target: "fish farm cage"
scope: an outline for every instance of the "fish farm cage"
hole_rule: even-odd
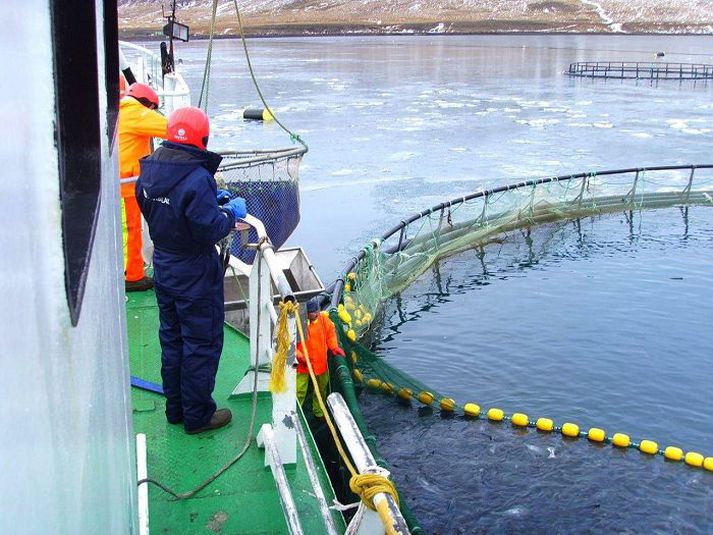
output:
[[[393,365],[370,349],[366,334],[376,325],[384,302],[408,286],[438,260],[469,249],[481,249],[489,244],[516,238],[521,230],[545,224],[618,212],[649,210],[678,206],[713,206],[713,164],[620,169],[534,179],[476,192],[438,204],[401,221],[379,238],[371,241],[347,264],[340,276],[322,296],[329,308],[329,314],[337,329],[340,344],[346,352],[346,357],[335,355],[329,361],[331,390],[342,395],[378,464],[388,469],[388,463],[379,453],[376,438],[368,429],[358,401],[359,394],[366,389],[408,404],[414,401],[427,408],[437,407],[445,414],[460,414],[467,418],[480,416],[480,406],[474,403],[460,403]],[[489,409],[486,419],[496,421],[510,420],[514,426],[536,427],[544,431],[557,431],[566,436],[585,436],[572,424],[557,426],[547,418],[531,421],[523,414],[506,415],[501,409]],[[610,442],[616,447],[639,448],[644,452],[660,454],[667,459],[683,460],[678,448],[658,449],[658,445],[650,441],[630,441],[626,435],[600,438],[598,442]],[[402,511],[412,533],[424,533],[406,502],[402,499]],[[713,457],[698,464],[699,453],[689,452],[685,463],[713,470]]]
[[[713,79],[713,64],[650,62],[577,62],[570,64],[565,74],[574,77],[614,79],[670,80],[704,80]]]
[[[535,179],[477,192],[439,204],[403,220],[380,238],[368,243],[347,265],[328,291],[331,295],[330,312],[343,345],[352,359],[346,359],[356,383],[367,383],[370,378],[389,385],[393,392],[429,393],[439,400],[439,394],[404,371],[397,369],[358,342],[374,324],[384,302],[407,287],[438,260],[469,249],[478,249],[508,238],[514,232],[544,224],[618,212],[648,210],[678,206],[696,205],[713,207],[713,164],[621,169]],[[454,409],[463,410],[454,402]]]

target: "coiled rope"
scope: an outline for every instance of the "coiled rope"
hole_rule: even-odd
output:
[[[272,367],[269,382],[269,390],[273,393],[282,393],[286,391],[287,387],[285,379],[285,373],[290,342],[290,335],[288,327],[288,315],[296,315],[298,309],[295,302],[284,302],[280,304],[280,314],[276,334],[277,344],[277,348],[272,361]]]

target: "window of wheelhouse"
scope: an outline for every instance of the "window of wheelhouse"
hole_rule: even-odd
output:
[[[72,324],[77,325],[79,319],[90,262],[100,203],[102,162],[101,104],[100,100],[97,44],[97,4],[78,0],[51,0],[55,93],[55,141],[58,153],[58,166],[62,215],[62,231],[65,262],[65,286]],[[105,34],[109,30],[103,44],[106,49],[105,76],[108,108],[107,115],[108,122],[106,135],[113,140],[118,106],[118,57],[116,38],[116,2],[108,1],[103,10]]]
[[[110,151],[114,151],[116,140],[116,133],[119,105],[120,92],[119,81],[120,64],[119,59],[117,0],[105,0],[104,5],[104,46],[105,68],[104,72],[107,102],[107,136],[109,141]]]

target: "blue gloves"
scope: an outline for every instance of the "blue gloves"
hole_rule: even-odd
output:
[[[217,192],[217,197],[216,195],[218,205],[223,205],[227,203],[232,197],[232,195],[230,191],[221,189],[218,189]]]
[[[229,213],[233,215],[234,219],[237,220],[245,217],[247,213],[246,203],[244,199],[239,197],[234,198],[222,206],[222,209]]]

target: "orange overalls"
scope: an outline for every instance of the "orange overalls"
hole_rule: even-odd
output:
[[[132,97],[123,97],[120,102],[118,135],[119,147],[120,177],[123,178],[139,176],[139,159],[152,153],[151,137],[165,138],[168,119],[161,114],[148,108]],[[122,221],[124,256],[125,280],[129,282],[139,281],[144,278],[144,264],[142,252],[141,214],[135,196],[135,182],[121,184],[122,212]]]
[[[327,361],[327,350],[344,355],[338,343],[335,327],[326,312],[321,312],[315,321],[308,321],[305,335],[307,339],[304,345],[301,341],[297,346],[296,353],[298,361],[296,383],[296,394],[298,401],[302,406],[306,398],[309,382],[309,371],[305,359],[305,344],[309,354],[309,358],[317,381],[322,398],[326,402],[327,391],[329,382],[329,377]],[[324,416],[318,402],[313,397],[313,413],[320,418]]]
[[[326,312],[321,312],[315,321],[308,321],[306,331],[306,345],[312,367],[315,375],[320,375],[328,371],[327,360],[327,350],[334,352],[340,349],[337,339],[335,327],[331,320]],[[298,362],[297,374],[309,374],[309,370],[304,359],[304,346],[302,342],[297,345],[296,354]]]

